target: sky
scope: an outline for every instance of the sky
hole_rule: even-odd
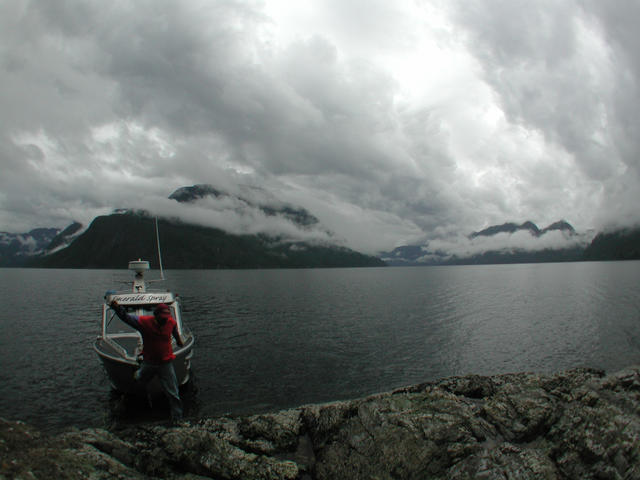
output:
[[[0,3],[0,231],[22,233],[36,227],[65,227],[75,220],[87,224],[96,216],[121,208],[144,208],[155,214],[177,216],[234,231],[311,235],[248,206],[204,202],[191,209],[166,199],[176,188],[208,183],[229,192],[251,191],[273,201],[304,207],[323,225],[313,235],[330,238],[367,254],[408,244],[448,245],[490,225],[531,220],[541,228],[564,218],[581,233],[640,224],[640,30],[640,2],[633,0],[316,0],[179,0],[100,1],[12,0]]]

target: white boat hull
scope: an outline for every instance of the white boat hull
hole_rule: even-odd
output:
[[[101,337],[94,342],[94,348],[102,363],[112,388],[118,392],[137,395],[156,395],[162,393],[162,388],[157,377],[155,377],[145,385],[135,380],[134,375],[140,366],[140,360],[122,356]],[[190,378],[191,359],[193,355],[193,337],[190,336],[184,346],[174,351],[176,357],[173,361],[174,368],[179,386],[187,384]]]

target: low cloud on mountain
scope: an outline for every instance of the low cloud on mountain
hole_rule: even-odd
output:
[[[458,236],[451,239],[436,239],[428,242],[428,251],[439,252],[448,257],[456,256],[462,259],[487,252],[513,252],[519,250],[533,252],[537,251],[567,249],[577,247],[585,247],[592,240],[586,235],[575,235],[571,236],[561,231],[550,231],[539,237],[536,237],[525,231],[521,231],[513,233],[499,233],[493,236],[480,236],[473,238],[465,236]]]
[[[217,228],[232,234],[247,235],[261,234],[285,240],[339,244],[344,242],[336,238],[314,218],[310,217],[306,224],[296,222],[294,218],[287,216],[286,208],[292,209],[297,208],[278,199],[272,194],[261,188],[251,188],[247,186],[236,186],[234,194],[220,189],[220,195],[206,194],[194,198],[187,202],[168,198],[156,199],[152,202],[143,201],[137,206],[155,216],[178,219],[185,223]]]

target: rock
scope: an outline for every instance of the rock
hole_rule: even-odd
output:
[[[549,394],[540,386],[516,384],[508,384],[501,388],[485,402],[481,410],[481,414],[490,423],[496,426],[502,437],[508,441],[525,442],[533,440],[544,435],[558,419],[561,413],[561,406],[557,398]]]
[[[474,434],[474,428],[479,431],[483,430],[482,419],[472,419],[473,407],[462,402],[454,395],[438,388],[419,394],[403,394],[379,396],[361,403],[355,416],[349,418],[316,455],[316,478],[373,478],[377,475],[383,478],[428,478],[448,468],[457,460],[479,449],[478,442]]]
[[[79,431],[51,438],[44,436],[21,422],[10,422],[0,418],[0,479],[51,479],[79,479],[83,478],[100,479],[124,478],[141,479],[145,478],[141,473],[125,465],[117,459],[95,447],[90,442],[100,443],[97,439],[103,435],[93,430]],[[112,441],[114,445],[122,442],[104,431],[104,438],[109,438],[106,443]]]
[[[166,462],[179,464],[183,470],[215,478],[236,479],[295,479],[299,472],[297,467],[293,462],[281,461],[266,455],[259,455],[243,450],[215,434],[197,427],[170,429],[156,428],[154,444],[160,446],[162,452],[166,457]]]
[[[531,448],[522,448],[509,443],[504,443],[494,448],[485,448],[480,452],[466,458],[452,467],[447,473],[446,478],[453,480],[498,479],[517,480],[530,478],[541,479],[554,479],[559,478],[558,471],[553,462],[542,450]]]
[[[416,385],[356,400],[314,405],[261,415],[204,419],[196,424],[172,428],[150,425],[113,431],[101,429],[72,430],[50,438],[20,422],[0,421],[0,480],[11,478],[74,478],[271,479],[401,478],[406,479],[640,479],[640,366],[608,375],[593,369],[576,369],[554,374],[523,373],[489,376],[469,375]]]
[[[271,414],[261,415],[249,417],[242,419],[238,422],[239,432],[242,437],[257,442],[264,442],[256,449],[261,453],[265,453],[272,454],[278,452],[295,451],[302,429],[301,413],[297,410],[292,410]]]
[[[124,465],[132,465],[137,451],[134,445],[121,439],[112,433],[102,429],[89,429],[81,431],[76,429],[68,433],[65,433],[59,436],[60,440],[71,447],[83,448],[85,445],[94,447],[96,450],[114,459]]]
[[[591,386],[578,388],[574,396],[575,400],[566,406],[564,414],[548,433],[549,440],[552,444],[551,454],[563,474],[571,478],[635,478],[640,478],[640,391],[636,382],[640,377],[639,368],[606,377],[598,383]]]
[[[303,408],[301,414],[305,427],[309,434],[315,448],[322,448],[328,439],[338,431],[347,420],[357,414],[358,406],[358,401],[350,402],[338,402],[330,404],[308,406]]]
[[[496,389],[496,385],[491,377],[484,377],[477,375],[471,375],[464,377],[452,377],[439,382],[438,381],[438,386],[457,395],[470,398],[481,399],[492,395]]]

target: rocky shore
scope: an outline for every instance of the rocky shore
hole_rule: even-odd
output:
[[[24,423],[0,420],[0,479],[112,479],[138,479],[159,478],[182,479],[619,479],[640,479],[640,366],[607,375],[594,369],[576,369],[554,374],[523,373],[489,376],[452,377],[351,401],[305,406],[275,413],[236,418],[222,417],[176,427],[149,425],[108,431],[103,429],[76,429],[54,436],[43,435]]]

